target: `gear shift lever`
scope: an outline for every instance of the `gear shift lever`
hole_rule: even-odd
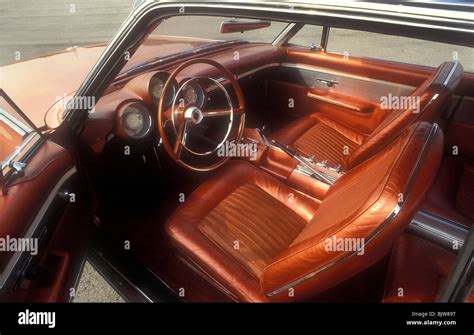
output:
[[[261,129],[257,128],[256,129],[263,141],[263,142],[266,147],[271,147],[272,145],[266,136],[265,133],[267,129],[267,126],[265,125],[263,125]]]
[[[312,175],[317,177],[317,178],[330,185],[334,184],[334,180],[317,170],[313,168],[306,158],[305,158],[298,153],[291,150],[287,147],[275,140],[272,141],[273,146],[277,147],[280,149],[290,157],[295,159],[306,168],[311,171]]]

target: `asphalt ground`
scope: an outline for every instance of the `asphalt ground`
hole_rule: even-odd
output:
[[[99,1],[87,0],[0,0],[0,66],[37,57],[46,54],[71,47],[106,42],[110,40],[133,8],[134,0],[103,0]],[[349,55],[359,55],[410,63],[434,66],[456,57],[463,65],[465,70],[474,72],[474,49],[411,39],[345,30],[331,30],[328,50]],[[75,302],[119,302],[123,301],[120,297],[92,267],[89,263],[86,263],[75,298]],[[214,39],[223,37],[218,31],[221,19],[204,20],[200,18],[189,17],[177,23],[170,21],[159,28],[159,32],[163,34],[208,38]],[[225,38],[245,38],[251,40],[270,41],[284,26],[276,23],[264,30],[249,32],[243,35],[238,34],[226,35]],[[293,42],[300,45],[319,44],[321,29],[317,27],[305,27]]]

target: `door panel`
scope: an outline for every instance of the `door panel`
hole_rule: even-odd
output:
[[[374,60],[351,57],[347,59],[340,55],[304,50],[293,48],[288,48],[279,72],[269,84],[269,90],[270,104],[273,110],[285,117],[296,118],[313,113],[320,112],[364,134],[370,134],[386,115],[385,110],[378,108],[382,96],[408,96],[416,87],[422,83],[431,72],[431,68]]]
[[[294,63],[282,63],[282,76],[297,81],[298,84],[303,84],[309,87],[312,87],[325,92],[329,92],[345,96],[349,100],[356,96],[359,99],[374,103],[380,103],[380,96],[389,94],[390,93],[398,95],[408,95],[415,88],[412,86],[390,82],[386,80],[375,79],[365,76],[356,75],[318,66]]]
[[[269,102],[272,112],[277,114],[275,118],[287,119],[288,117],[296,119],[305,115],[317,112],[323,113],[328,115],[332,118],[349,126],[363,134],[369,134],[375,128],[382,118],[383,115],[380,110],[376,110],[373,103],[366,101],[357,101],[354,99],[341,99],[342,103],[359,106],[364,112],[360,112],[338,105],[314,98],[310,95],[315,90],[306,86],[285,82],[287,81],[274,80],[269,83],[268,89],[270,98]],[[330,99],[335,99],[333,94]]]
[[[7,193],[0,197],[0,238],[6,240],[27,241],[38,252],[22,251],[0,252],[0,301],[22,301],[29,300],[36,295],[40,295],[48,301],[55,301],[64,300],[65,281],[67,276],[73,269],[75,264],[82,261],[78,254],[79,246],[71,246],[68,251],[54,248],[54,241],[58,239],[57,234],[58,223],[64,222],[71,234],[76,234],[77,238],[84,238],[79,232],[85,229],[88,223],[83,214],[87,213],[85,200],[81,192],[79,178],[70,155],[65,149],[50,141],[40,141],[39,146],[25,162],[24,175],[10,180],[7,184]],[[44,281],[45,277],[49,277],[50,285],[42,285],[39,281]],[[77,228],[76,220],[82,220],[83,227]],[[70,213],[66,222],[63,217]]]
[[[433,68],[416,65],[391,62],[382,60],[363,58],[351,56],[345,59],[343,55],[329,53],[309,51],[304,51],[297,49],[290,49],[289,47],[284,63],[303,64],[310,65],[355,76],[397,84],[414,87],[418,86],[433,72]]]

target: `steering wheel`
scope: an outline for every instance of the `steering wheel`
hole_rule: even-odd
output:
[[[237,127],[235,143],[240,143],[245,124],[245,104],[241,89],[234,75],[225,67],[214,60],[196,58],[183,63],[172,72],[164,85],[158,105],[158,130],[161,137],[163,146],[172,159],[178,164],[189,169],[202,172],[213,170],[222,166],[231,156],[218,157],[217,153],[220,148],[226,144],[233,129]],[[187,102],[182,96],[187,87],[195,81],[209,81],[212,88],[223,93],[222,102],[226,105],[222,108],[207,108],[204,104],[192,103]],[[187,68],[197,64],[203,64],[211,66],[218,70],[218,74],[214,78],[202,76],[189,78],[183,81],[177,89],[174,86],[177,76]],[[207,138],[203,133],[204,123],[213,119],[225,121],[223,131],[224,135],[219,140]],[[214,156],[217,161],[205,166],[198,166],[185,162],[182,158],[185,152],[188,157],[202,158]],[[234,107],[228,91],[223,85],[229,82],[235,93],[238,105]],[[192,143],[193,138],[206,139],[207,148],[203,149]],[[174,141],[170,141],[169,135],[166,130],[166,126],[170,121],[172,125],[172,133],[170,137],[174,137]],[[166,97],[173,96],[171,107],[166,105]],[[213,79],[223,77],[223,80]]]

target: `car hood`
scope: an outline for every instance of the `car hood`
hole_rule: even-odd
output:
[[[35,124],[39,127],[44,126],[44,117],[49,108],[59,100],[76,91],[100,56],[107,44],[99,44],[88,46],[71,48],[55,53],[39,57],[34,59],[0,67],[0,86]],[[163,36],[157,37],[148,38],[137,51],[123,69],[124,71],[148,59],[159,56],[168,56],[183,51],[198,47],[209,42],[209,40],[202,40]]]

